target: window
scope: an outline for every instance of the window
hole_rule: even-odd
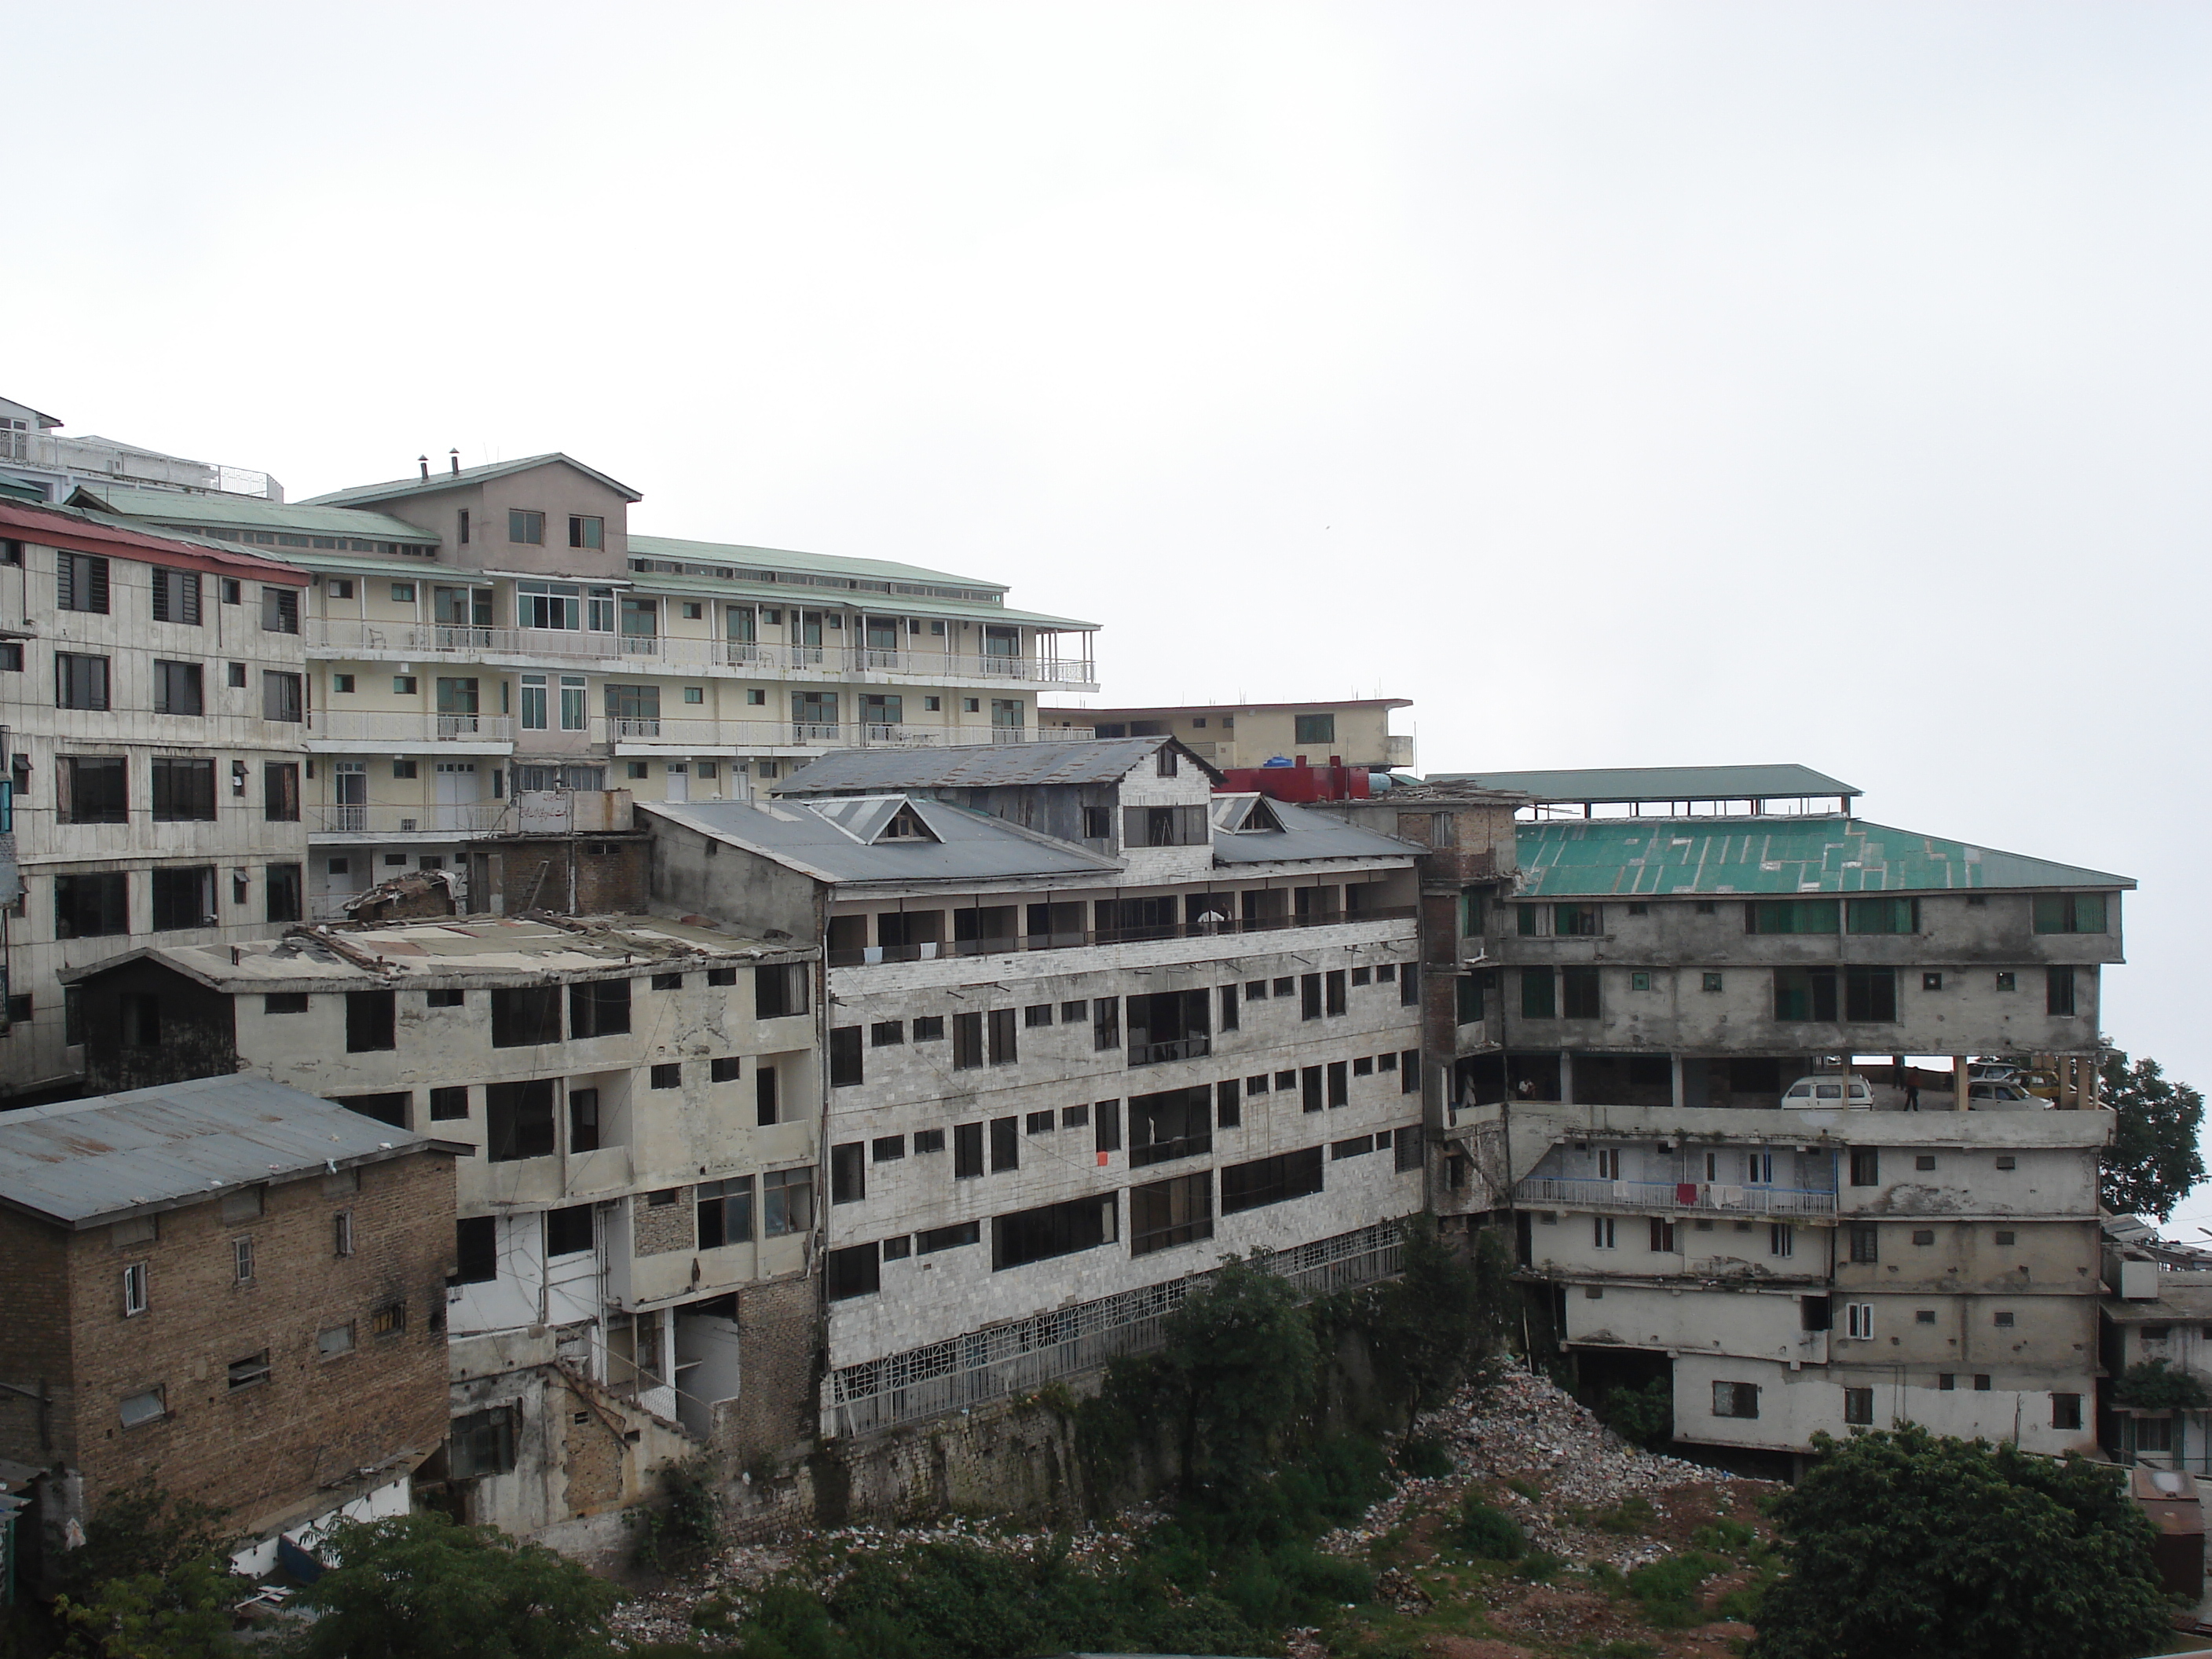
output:
[[[1845,990],[1844,1018],[1852,1023],[1895,1023],[1898,1018],[1895,969],[1887,967],[1850,967],[1844,970]]]
[[[1025,1006],[1022,1011],[1024,1027],[1031,1029],[1051,1026],[1054,1023],[1054,1011],[1051,1003]]]
[[[1638,971],[1631,973],[1631,990],[1640,992],[1649,992],[1651,988],[1651,974],[1647,971]]]
[[[650,1088],[656,1090],[680,1089],[682,1081],[682,1066],[680,1062],[664,1062],[653,1065],[649,1069]]]
[[[1321,1192],[1323,1188],[1323,1150],[1316,1146],[1222,1168],[1220,1207],[1222,1214],[1235,1213]]]
[[[301,675],[265,670],[263,674],[263,718],[272,722],[299,723],[303,720]]]
[[[1141,1167],[1211,1152],[1213,1115],[1212,1091],[1208,1085],[1201,1085],[1133,1097],[1128,1102],[1129,1151],[1132,1167]]]
[[[2082,1427],[2081,1395],[2077,1393],[2054,1393],[2051,1396],[2051,1428],[2062,1430],[2078,1431]]]
[[[1330,1109],[1344,1107],[1349,1104],[1349,1084],[1347,1062],[1335,1060],[1326,1065],[1328,1105]]]
[[[1940,1391],[1952,1391],[1956,1389],[1955,1374],[1945,1373],[1938,1376],[1937,1386]]]
[[[429,1115],[432,1121],[455,1121],[466,1119],[469,1115],[468,1085],[441,1085],[429,1090]]]
[[[1559,969],[1560,1010],[1562,1018],[1571,1019],[1595,1019],[1600,1017],[1600,969],[1589,966],[1569,966]]]
[[[772,1126],[779,1121],[779,1100],[777,1071],[774,1066],[757,1066],[755,1069],[757,1123],[759,1127]]]
[[[902,1161],[907,1152],[904,1135],[892,1135],[875,1138],[871,1144],[871,1160],[876,1163]]]
[[[940,1154],[945,1150],[945,1132],[941,1129],[921,1130],[914,1133],[913,1149],[916,1157]]]
[[[570,1038],[576,1040],[626,1033],[631,1030],[631,981],[628,977],[574,983],[569,987]]]
[[[1937,1322],[1935,1310],[1917,1310],[1914,1316],[1916,1326],[1933,1326]]]
[[[2008,1329],[2015,1328],[2015,1314],[2010,1310],[2000,1310],[1993,1314],[1993,1322],[1996,1328]]]
[[[1846,1304],[1846,1336],[1854,1340],[1872,1340],[1874,1337],[1874,1304],[1861,1303]]]
[[[2106,895],[2094,894],[2038,895],[2033,902],[2033,924],[2035,933],[2105,933],[2107,930]]]
[[[515,1407],[498,1407],[452,1419],[447,1449],[449,1478],[459,1481],[509,1473],[515,1468]]]
[[[265,763],[264,766],[264,811],[265,822],[297,822],[300,818],[300,768],[296,763]]]
[[[203,667],[200,664],[156,659],[153,663],[155,713],[195,717],[204,713]]]
[[[216,919],[215,907],[215,871],[212,866],[181,868],[157,868],[151,872],[152,930],[155,932],[190,929],[213,925]]]
[[[302,866],[296,863],[265,866],[263,872],[264,891],[264,919],[270,922],[289,922],[301,921],[304,915]]]
[[[1850,1225],[1849,1259],[1852,1263],[1870,1264],[1879,1261],[1879,1232],[1875,1223],[1856,1223]]]
[[[1406,963],[1398,976],[1401,1006],[1417,1006],[1419,1000],[1419,965],[1416,963]]]
[[[127,821],[127,762],[121,757],[63,757],[59,762],[58,817],[66,823],[121,823]]]
[[[58,708],[106,711],[110,706],[110,665],[107,657],[57,652],[55,655],[56,681],[56,703]]]
[[[1524,968],[1520,971],[1521,990],[1521,1014],[1525,1018],[1549,1018],[1556,1017],[1555,975],[1551,968]]]
[[[1834,934],[1839,930],[1840,904],[1834,898],[1805,898],[1791,900],[1765,900],[1747,902],[1745,907],[1745,932],[1758,934]]]
[[[1932,1247],[1936,1242],[1934,1231],[1930,1229],[1916,1229],[1911,1235],[1911,1243],[1917,1247]]]
[[[331,676],[331,690],[335,694],[352,694],[356,690],[355,674],[333,672]]]
[[[772,1237],[811,1232],[812,1225],[813,1170],[811,1167],[771,1172],[762,1177],[762,1212],[764,1237]]]
[[[2013,972],[1999,972],[1996,976],[1996,989],[2000,993],[2010,993],[2016,990],[2016,975]]]
[[[559,989],[556,985],[495,988],[490,994],[492,1042],[494,1047],[538,1046],[561,1041]]]
[[[863,1201],[866,1197],[866,1144],[859,1141],[835,1145],[830,1150],[830,1201],[833,1206]]]
[[[961,1012],[953,1016],[953,1069],[974,1069],[984,1065],[983,1036],[983,1015],[981,1012]]]
[[[1610,1217],[1593,1217],[1593,1246],[1599,1249],[1610,1249],[1617,1248],[1617,1231],[1614,1218]]]
[[[835,1301],[877,1293],[880,1287],[880,1249],[875,1243],[830,1249],[824,1257],[824,1283],[827,1299]]]
[[[2016,1234],[2013,1230],[1997,1230],[1994,1235],[1994,1243],[2000,1247],[2012,1247],[2015,1244]]]
[[[1049,1108],[1041,1111],[1034,1111],[1025,1114],[1024,1131],[1029,1136],[1051,1133],[1054,1127],[1055,1115]]]
[[[149,1305],[148,1292],[148,1265],[143,1262],[128,1265],[124,1270],[122,1277],[123,1301],[123,1314],[125,1318],[137,1316],[146,1312]]]
[[[216,817],[215,762],[211,759],[156,757],[151,763],[151,811],[154,822],[214,822]]]
[[[1769,1226],[1769,1242],[1770,1255],[1779,1258],[1794,1257],[1795,1227],[1790,1224],[1771,1223]]]
[[[990,1010],[988,1017],[989,1063],[994,1066],[1016,1063],[1018,1057],[1016,1010],[1010,1008]]]
[[[993,1218],[992,1268],[996,1272],[1088,1249],[1117,1240],[1118,1195],[1109,1194],[1072,1200]]]
[[[739,1056],[719,1056],[709,1060],[709,1083],[735,1082],[740,1079],[742,1073],[742,1061]]]
[[[104,557],[61,550],[57,555],[57,604],[60,610],[105,614],[109,611],[109,561]]]
[[[366,1052],[395,1048],[396,993],[387,990],[346,993],[346,1044],[348,1052]]]
[[[2074,1016],[2076,1012],[2076,983],[2075,969],[2069,965],[2046,968],[2046,1013],[2051,1016]]]
[[[1918,901],[1914,898],[1884,897],[1850,899],[1845,904],[1845,926],[1849,933],[1886,935],[1917,934],[1919,931]]]
[[[508,1162],[550,1156],[556,1151],[554,1083],[549,1079],[486,1085],[487,1131],[486,1157],[489,1162]]]
[[[1104,1163],[1106,1156],[1122,1149],[1121,1103],[1115,1099],[1096,1103],[1094,1112],[1094,1150],[1101,1164]]]
[[[262,589],[261,629],[265,631],[295,635],[299,634],[299,593],[292,588],[264,586]]]
[[[120,1424],[126,1429],[165,1418],[167,1414],[163,1389],[157,1388],[125,1397],[119,1404]]]
[[[994,1173],[1018,1170],[1019,1162],[1019,1120],[1016,1117],[1009,1115],[992,1120],[989,1126],[990,1134],[991,1170]]]
[[[1844,1390],[1844,1420],[1847,1425],[1871,1425],[1874,1419],[1874,1389],[1869,1387],[1846,1387]]]
[[[1297,744],[1326,744],[1336,741],[1335,721],[1334,713],[1297,714],[1294,716],[1294,742]]]
[[[1774,1017],[1778,1021],[1832,1023],[1838,1018],[1837,971],[1831,968],[1778,968],[1772,971]]]
[[[981,1224],[975,1220],[921,1231],[914,1236],[916,1253],[926,1255],[950,1249],[975,1244],[981,1243]]]
[[[594,1247],[594,1209],[591,1204],[582,1204],[545,1212],[545,1249],[549,1258],[590,1252]]]
[[[544,514],[538,511],[510,508],[508,514],[508,541],[513,544],[532,545],[543,545],[544,538]]]
[[[1718,1418],[1755,1419],[1759,1417],[1759,1386],[1750,1383],[1734,1382],[1717,1381],[1712,1383],[1712,1414]]]
[[[1676,1250],[1674,1223],[1668,1219],[1659,1218],[1650,1218],[1649,1223],[1649,1249],[1651,1253],[1671,1254]]]
[[[753,1206],[755,1183],[751,1176],[701,1182],[695,1189],[697,1245],[702,1250],[750,1243],[754,1240]]]
[[[498,1256],[497,1224],[495,1217],[465,1218],[456,1221],[456,1284],[486,1283],[496,1279]]]
[[[1702,991],[1708,994],[1723,992],[1724,986],[1723,974],[1717,972],[1705,972],[1702,974]]]
[[[755,968],[754,975],[756,1018],[764,1020],[804,1015],[809,1009],[806,963],[796,963]]]
[[[1602,932],[1602,906],[1587,903],[1558,903],[1552,906],[1553,934],[1560,936],[1600,936]]]
[[[1172,744],[1163,745],[1156,753],[1156,775],[1163,778],[1177,776],[1178,769],[1177,752]]]
[[[873,1022],[869,1028],[869,1043],[872,1048],[902,1046],[905,1041],[904,1023],[898,1020]]]
[[[2010,1154],[2002,1154],[1996,1157],[1994,1166],[2000,1170],[2009,1170],[2016,1169],[2016,1156]]]
[[[228,1369],[228,1388],[233,1391],[264,1383],[270,1380],[271,1370],[268,1351],[264,1349],[229,1363]]]
[[[125,933],[129,931],[127,877],[121,872],[104,872],[96,873],[58,875],[54,879],[57,937],[64,939]]]
[[[568,515],[568,545],[573,548],[599,550],[604,547],[604,518],[597,515]]]
[[[1348,1008],[1346,976],[1344,970],[1331,970],[1322,975],[1325,994],[1325,1012],[1332,1017],[1346,1014]]]
[[[248,1237],[232,1239],[234,1283],[245,1284],[253,1281],[255,1274],[253,1238]]]

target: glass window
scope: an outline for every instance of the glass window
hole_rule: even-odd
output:
[[[110,708],[110,665],[107,657],[56,652],[56,703],[58,708],[102,710]]]
[[[762,1209],[764,1236],[770,1237],[811,1231],[814,1170],[811,1167],[772,1172],[762,1176]]]
[[[543,545],[544,539],[544,514],[538,511],[511,508],[508,513],[508,541],[514,544],[531,545]]]

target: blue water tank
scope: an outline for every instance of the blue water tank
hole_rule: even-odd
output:
[[[1294,764],[1289,758],[1277,755],[1262,763],[1263,768],[1290,768]]]

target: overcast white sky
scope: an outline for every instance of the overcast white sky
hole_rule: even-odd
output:
[[[0,271],[0,390],[104,435],[275,472],[295,495],[404,472],[456,445],[469,461],[563,448],[641,489],[641,530],[915,562],[1010,581],[1015,604],[1101,621],[1104,701],[1407,696],[1425,769],[1801,760],[1863,786],[1870,818],[2137,876],[2106,1021],[2117,1043],[2212,1085],[2203,961],[2211,887],[2187,840],[2208,813],[2204,738],[2212,8],[2164,3],[1167,4],[128,5],[93,3],[15,11],[3,67],[14,201]]]

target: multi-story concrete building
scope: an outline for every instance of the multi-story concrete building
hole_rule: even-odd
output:
[[[283,486],[262,471],[177,458],[94,435],[70,436],[59,433],[62,419],[0,397],[0,496],[47,504],[67,503],[80,487],[104,488],[116,485],[169,492],[236,494],[282,501]]]
[[[1188,705],[1133,708],[1040,708],[1037,723],[1053,738],[1174,736],[1199,757],[1220,769],[1256,768],[1279,759],[1315,767],[1334,763],[1378,772],[1413,767],[1416,759],[1413,737],[1389,732],[1391,712],[1412,706],[1407,699],[1376,698],[1333,702]]]
[[[1409,847],[1256,795],[1214,795],[1217,775],[1177,740],[1157,737],[969,751],[835,753],[785,781],[774,801],[650,805],[659,898],[684,908],[821,927],[829,960],[824,1434],[848,1435],[951,1411],[1091,1367],[1141,1344],[1186,1285],[1231,1252],[1261,1252],[1310,1283],[1353,1283],[1391,1270],[1399,1219],[1423,1203],[1418,972]]]
[[[0,839],[12,834],[13,867],[2,870],[0,945],[7,971],[7,1036],[0,1042],[0,1090],[15,1094],[68,1085],[80,1074],[88,1034],[65,1009],[59,975],[147,938],[177,943],[261,939],[305,914],[307,672],[299,622],[305,572],[217,544],[145,533],[70,511],[0,501]]]
[[[81,501],[132,520],[272,550],[315,573],[305,624],[314,676],[310,743],[318,774],[309,805],[319,915],[401,867],[459,867],[472,836],[508,828],[517,793],[621,788],[642,799],[744,799],[782,771],[834,747],[938,747],[1034,740],[1038,690],[1092,690],[1091,623],[1009,609],[1004,585],[902,564],[633,534],[627,516],[639,493],[569,457],[553,455],[442,472],[343,490],[302,502],[126,488],[87,489]]]
[[[228,1076],[22,1109],[0,1116],[0,1285],[4,1285],[9,1330],[0,1358],[0,1457],[41,1471],[32,1539],[61,1535],[112,1494],[150,1479],[170,1494],[228,1509],[230,1525],[256,1543],[243,1557],[254,1568],[273,1565],[277,1533],[297,1534],[339,1511],[357,1518],[407,1512],[414,1473],[440,1450],[447,1434],[445,1327],[455,1215],[453,1146],[375,1121],[263,1079]]]
[[[1427,1045],[1438,1078],[1429,1121],[1445,1146],[1433,1202],[1471,1222],[1513,1220],[1523,1267],[1591,1391],[1668,1376],[1683,1440],[1794,1455],[1817,1430],[1911,1419],[2054,1449],[2092,1446],[2097,1366],[2097,1156],[2110,1131],[2094,1092],[2100,969],[2119,959],[2119,878],[1871,824],[1850,814],[1856,790],[1801,766],[1486,774],[1316,808],[1423,844],[1424,946],[1431,965]],[[1970,1055],[2047,1055],[2063,1082],[2058,1103],[1972,1097]],[[1784,1093],[1808,1077],[1804,1109],[1784,1109]]]
[[[559,921],[475,917],[305,931],[241,948],[154,948],[107,963],[79,981],[85,1018],[118,1039],[94,1060],[95,1074],[128,1081],[245,1069],[459,1146],[456,1267],[446,1313],[452,1371],[452,1444],[441,1474],[452,1506],[465,1518],[533,1533],[635,1501],[656,1463],[710,1443],[743,1459],[805,1438],[812,1374],[819,1076],[817,949],[635,915]]]

